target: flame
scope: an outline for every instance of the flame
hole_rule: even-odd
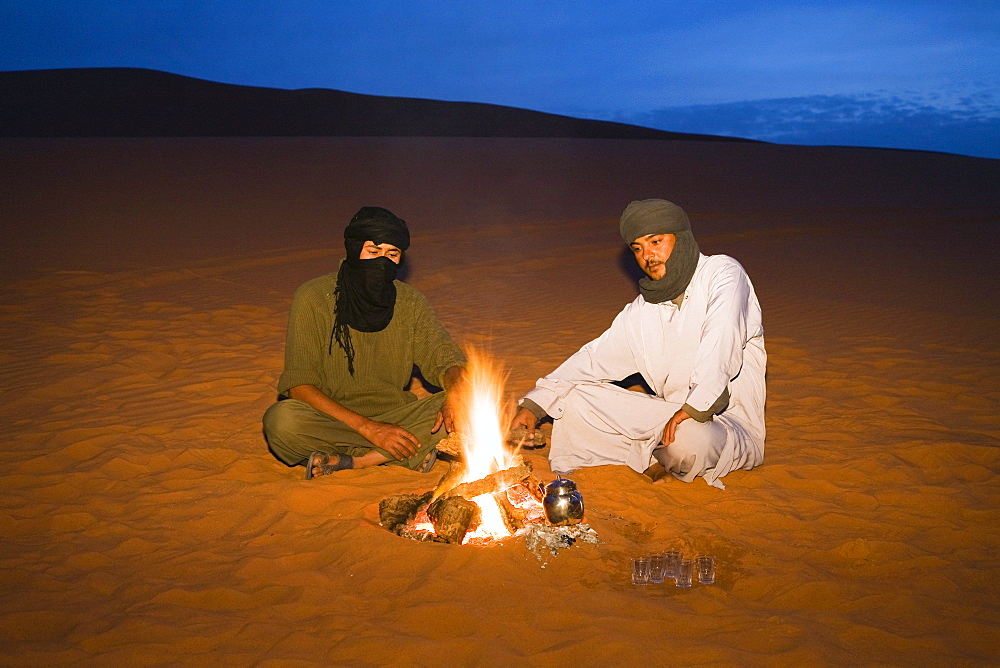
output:
[[[482,514],[481,523],[467,533],[463,540],[463,544],[476,543],[486,543],[501,540],[510,536],[511,534],[502,518],[496,499],[490,494],[484,494],[471,499],[480,507]]]
[[[466,472],[462,482],[468,482],[480,479],[496,471],[508,468],[512,465],[511,456],[505,445],[508,425],[512,416],[502,395],[507,374],[497,367],[492,357],[471,347],[466,347],[465,351],[469,361],[463,386],[459,390],[459,413],[457,421],[466,436],[463,440]],[[465,541],[490,538],[497,540],[511,535],[504,522],[496,500],[491,494],[485,494],[473,499],[482,509],[482,521],[478,528],[468,534]]]
[[[463,482],[477,480],[495,471],[509,467],[511,463],[505,445],[506,427],[511,417],[502,398],[506,374],[499,370],[491,357],[471,347],[465,347],[469,362],[463,387],[459,390],[460,404],[458,420],[467,438],[463,439],[467,472]]]

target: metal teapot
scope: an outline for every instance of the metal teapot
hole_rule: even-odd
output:
[[[544,489],[543,504],[547,519],[550,524],[555,526],[576,524],[582,521],[584,514],[584,504],[583,499],[574,482],[568,479],[560,477],[547,485]]]

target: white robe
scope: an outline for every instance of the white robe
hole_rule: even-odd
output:
[[[606,332],[580,349],[549,375],[539,380],[526,396],[555,419],[550,456],[551,468],[562,471],[604,464],[625,464],[642,473],[652,462],[652,450],[658,445],[667,420],[685,403],[699,411],[707,411],[728,387],[731,396],[728,407],[712,419],[726,428],[726,441],[715,467],[702,472],[708,483],[723,488],[718,479],[737,468],[751,469],[763,460],[765,429],[764,419],[766,358],[760,308],[748,275],[737,261],[725,255],[701,256],[680,307],[670,302],[652,305],[639,296],[622,310]],[[656,397],[622,393],[608,384],[639,372]],[[608,391],[580,393],[570,396],[575,387],[604,385]],[[578,405],[587,401],[586,416],[576,409],[566,412],[568,398]]]

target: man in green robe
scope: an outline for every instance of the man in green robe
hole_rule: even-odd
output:
[[[348,468],[361,468],[388,463],[426,471],[434,464],[437,443],[454,427],[453,392],[464,377],[465,356],[436,318],[424,295],[394,277],[410,242],[406,222],[380,207],[363,207],[344,231],[347,254],[338,271],[306,282],[295,292],[289,316],[284,369],[278,383],[279,400],[263,414],[264,433],[271,452],[287,466],[305,465],[307,479]],[[446,390],[420,400],[407,389],[415,366],[429,382]]]

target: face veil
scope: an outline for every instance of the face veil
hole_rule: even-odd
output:
[[[399,266],[387,257],[360,260],[361,251],[366,240],[378,244],[390,244],[404,251],[409,247],[410,239],[406,222],[385,209],[378,207],[364,207],[354,216],[344,232],[347,256],[339,268],[335,296],[335,315],[328,353],[332,353],[333,341],[345,351],[349,373],[354,376],[354,348],[350,329],[365,332],[382,331],[392,319],[396,296],[395,280]]]

